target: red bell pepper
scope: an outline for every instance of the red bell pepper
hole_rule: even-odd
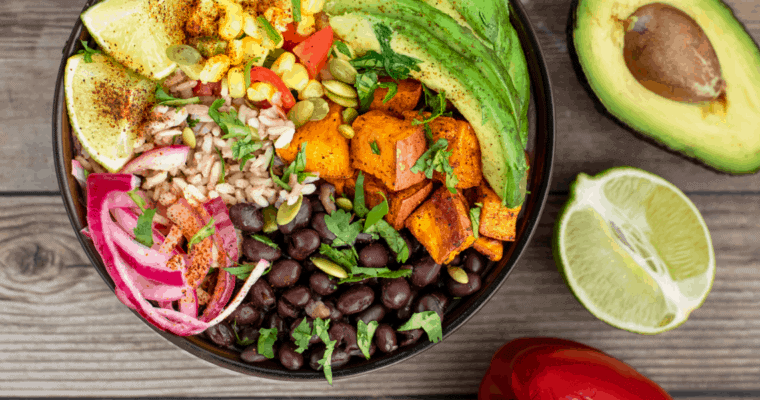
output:
[[[315,33],[299,44],[293,49],[293,53],[299,57],[300,61],[306,68],[309,73],[310,78],[314,78],[324,66],[326,62],[333,43],[333,29],[329,26]]]
[[[281,94],[281,99],[284,109],[287,110],[291,108],[295,105],[296,101],[289,89],[279,76],[269,69],[264,67],[255,66],[251,68],[250,73],[251,82],[267,82],[273,85]]]
[[[520,338],[507,343],[495,353],[479,389],[478,400],[672,400],[671,396],[656,384],[626,364],[594,348],[568,340],[552,338]]]
[[[290,51],[300,43],[307,39],[310,36],[302,36],[297,33],[296,27],[294,23],[287,24],[287,30],[284,32],[282,32],[284,42],[283,45],[283,50]]]

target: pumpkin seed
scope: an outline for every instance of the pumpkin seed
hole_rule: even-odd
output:
[[[314,264],[318,268],[327,274],[337,278],[344,279],[348,277],[348,275],[344,269],[335,263],[331,261],[321,258],[315,257],[310,259]]]
[[[277,215],[278,211],[274,206],[268,206],[262,210],[263,217],[264,219],[263,232],[267,233],[271,233],[278,230],[278,226],[276,220]]]
[[[352,209],[352,201],[347,198],[343,197],[342,197],[335,200],[336,205],[340,208],[346,211],[351,211]]]
[[[351,125],[345,124],[341,124],[338,128],[339,133],[345,138],[347,139],[351,139],[355,136],[355,132],[352,127]]]
[[[182,135],[182,139],[185,144],[191,148],[195,148],[196,144],[196,138],[194,133],[192,129],[188,127],[187,127],[183,129]]]
[[[358,73],[356,69],[347,61],[343,59],[338,58],[334,58],[330,60],[328,67],[331,74],[334,78],[342,82],[353,85],[355,83]]]
[[[336,80],[327,80],[322,82],[323,87],[328,91],[336,95],[348,98],[357,98],[358,94],[354,88],[343,82]]]
[[[306,100],[304,101],[300,101],[294,105],[288,113],[288,119],[294,123],[296,128],[299,128],[308,122],[312,116],[315,110],[314,104],[310,101]]]
[[[329,112],[329,105],[325,99],[321,98],[313,98],[308,100],[313,103],[314,107],[314,111],[310,119],[312,121],[317,121],[321,120],[325,118]]]
[[[338,104],[345,107],[350,107],[354,108],[359,105],[358,101],[354,98],[349,98],[337,95],[332,92],[328,90],[325,94],[329,99]]]
[[[299,93],[299,99],[303,100],[322,97],[324,95],[324,91],[322,85],[319,81],[314,80],[310,80],[307,84],[305,88]]]
[[[278,225],[285,225],[292,221],[296,216],[301,207],[303,200],[303,196],[299,194],[297,201],[293,205],[289,205],[286,201],[281,205],[277,211],[276,221]]]
[[[459,283],[463,284],[467,284],[469,279],[468,278],[467,273],[461,268],[452,266],[447,268],[447,270],[452,279]]]
[[[342,119],[345,125],[346,124],[351,125],[356,118],[357,118],[359,114],[357,110],[354,108],[349,107],[349,108],[344,109],[342,112]]]

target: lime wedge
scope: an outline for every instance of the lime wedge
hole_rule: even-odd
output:
[[[140,124],[153,101],[155,83],[128,70],[109,57],[99,54],[92,54],[92,62],[86,63],[83,55],[74,55],[67,61],[65,73],[65,87],[66,101],[70,123],[84,150],[95,160],[110,172],[117,172],[131,157]]]
[[[162,79],[174,71],[178,66],[167,57],[166,50],[171,45],[184,43],[185,37],[183,28],[189,16],[193,0],[105,0],[87,9],[81,16],[82,21],[101,49],[125,66],[146,77],[153,79]]]
[[[708,228],[696,207],[678,188],[658,176],[635,168],[622,167],[610,169],[594,177],[580,173],[573,185],[570,198],[555,227],[554,256],[560,270],[574,295],[594,316],[613,326],[637,333],[654,334],[674,328],[683,323],[692,311],[700,307],[711,288],[715,273],[715,257]]]

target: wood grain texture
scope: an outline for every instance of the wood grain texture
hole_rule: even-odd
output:
[[[4,39],[0,43],[0,113],[3,123],[0,127],[0,155],[6,162],[0,164],[0,191],[43,190],[57,190],[53,165],[51,137],[51,113],[54,86],[63,47],[84,3],[79,0],[7,0],[0,3],[0,33]],[[573,68],[568,46],[573,46],[566,33],[572,0],[524,0],[540,40],[552,80],[556,105],[557,147],[552,190],[565,191],[578,172],[595,173],[613,166],[630,165],[643,168],[662,176],[686,191],[760,191],[760,174],[745,176],[732,176],[718,173],[664,150],[637,137],[597,110],[594,100],[581,84]],[[729,0],[728,3],[756,41],[760,41],[760,7],[756,1]]]
[[[722,195],[697,195],[691,197],[704,216],[712,235],[718,264],[717,277],[706,303],[680,328],[655,336],[643,336],[615,329],[594,318],[572,296],[556,270],[550,250],[551,231],[564,196],[551,196],[545,213],[530,246],[505,284],[480,312],[444,342],[406,362],[366,375],[336,382],[332,388],[323,382],[281,382],[243,376],[201,361],[160,338],[120,303],[86,261],[58,197],[0,197],[0,393],[4,396],[111,396],[115,395],[298,396],[363,396],[466,395],[475,392],[494,350],[510,339],[526,336],[557,336],[579,341],[601,349],[630,364],[669,390],[760,390],[760,261],[757,239],[760,234],[760,196]]]

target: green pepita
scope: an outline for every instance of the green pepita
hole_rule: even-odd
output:
[[[344,269],[335,263],[329,260],[315,257],[310,259],[314,264],[318,268],[324,272],[329,275],[337,278],[344,279],[348,277],[348,275]]]
[[[348,98],[357,98],[358,94],[354,88],[347,84],[338,80],[327,80],[322,82],[323,87],[329,92],[331,92],[336,95]]]
[[[281,205],[277,211],[276,221],[278,225],[285,225],[292,221],[296,216],[302,205],[303,200],[303,196],[299,194],[297,201],[292,205],[290,205],[286,202]]]
[[[310,119],[312,121],[317,121],[321,120],[325,118],[329,112],[329,105],[325,99],[321,98],[313,98],[308,100],[313,103],[314,107],[314,111]]]
[[[278,230],[278,226],[276,221],[278,210],[273,206],[269,206],[261,210],[264,218],[263,232],[267,233],[271,233]]]
[[[300,101],[294,105],[288,113],[288,118],[294,123],[296,128],[299,128],[308,122],[312,116],[315,110],[315,105],[310,101],[306,100],[304,101]]]
[[[359,114],[357,110],[354,108],[347,108],[343,110],[342,115],[342,119],[345,125],[346,124],[351,125],[356,118],[357,118]]]
[[[345,107],[349,107],[353,108],[358,107],[359,104],[356,98],[349,98],[337,95],[332,92],[328,90],[325,94],[329,99],[338,104]]]
[[[182,139],[184,144],[191,148],[195,148],[196,144],[196,138],[194,132],[191,128],[187,127],[183,129],[182,135]]]
[[[346,211],[351,211],[353,207],[352,205],[352,201],[347,198],[343,197],[342,197],[335,200],[336,205],[340,208]]]
[[[452,279],[459,283],[463,284],[467,284],[469,279],[468,278],[467,274],[462,268],[458,267],[451,266],[447,268],[447,270]]]
[[[349,84],[353,85],[355,83],[358,72],[349,62],[343,59],[338,58],[334,58],[330,60],[328,67],[330,72],[333,77],[339,81]]]
[[[355,132],[351,125],[346,124],[343,124],[339,125],[338,130],[341,135],[347,139],[351,139],[355,136]]]

